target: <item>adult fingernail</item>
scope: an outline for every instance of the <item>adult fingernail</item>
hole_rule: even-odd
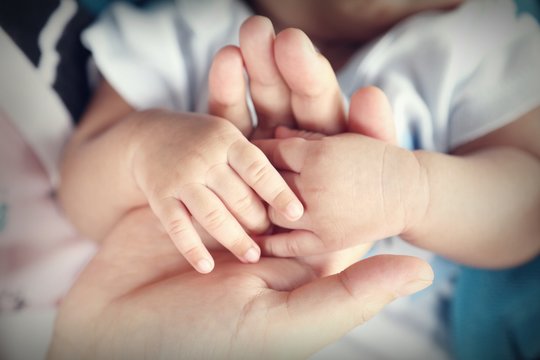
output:
[[[260,257],[260,250],[254,247],[251,247],[245,254],[244,256],[245,260],[251,263],[257,263]]]
[[[308,50],[309,49],[312,53],[317,54],[318,52],[318,50],[310,39],[306,36],[306,38],[304,40],[304,44]]]
[[[294,220],[298,220],[303,214],[304,209],[303,208],[302,204],[296,201],[291,201],[287,206],[286,211],[289,218],[294,221]]]
[[[409,282],[405,284],[399,289],[398,294],[400,296],[405,296],[410,295],[426,288],[432,284],[433,280],[432,279],[426,280],[428,279],[418,279]]]

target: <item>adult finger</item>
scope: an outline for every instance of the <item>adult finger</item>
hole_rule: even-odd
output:
[[[221,166],[216,166],[211,169],[206,178],[206,186],[216,193],[236,219],[251,233],[260,234],[267,230],[270,225],[266,209],[259,197],[253,191],[226,163]]]
[[[405,296],[423,289],[433,282],[433,272],[427,263],[414,257],[387,255],[383,255],[365,259],[353,265],[341,273],[311,282],[288,293],[282,294],[283,313],[275,313],[277,332],[283,331],[283,345],[289,347],[290,354],[305,356],[340,338],[353,328],[365,322],[376,314],[386,305],[398,297]],[[287,321],[279,321],[283,316]],[[289,331],[294,328],[294,332]]]
[[[303,212],[303,206],[292,190],[288,187],[286,183],[261,150],[247,141],[240,140],[235,143],[229,148],[228,157],[228,163],[251,188],[264,200],[272,207],[292,221],[296,220],[302,216]]]
[[[291,90],[291,103],[293,112],[299,128],[319,132],[330,135],[340,133],[345,130],[345,112],[343,100],[338,83],[331,65],[322,55],[318,53],[305,33],[298,29],[289,28],[279,33],[276,38],[274,47],[276,63],[285,81]]]
[[[392,109],[385,94],[379,88],[373,87],[366,87],[358,90],[353,94],[350,101],[348,126],[350,132],[354,132],[393,144],[397,146],[397,139],[395,125],[393,117]]]
[[[183,204],[177,199],[173,197],[169,197],[161,200],[150,200],[149,203],[154,213],[160,220],[166,231],[179,251],[194,268],[201,273],[210,273],[214,267],[214,262],[211,255],[203,244],[191,221],[191,216]]]
[[[257,131],[259,136],[270,137],[277,124],[294,125],[291,106],[290,91],[282,77],[274,59],[274,43],[275,35],[273,25],[268,18],[260,16],[252,16],[243,23],[240,29],[240,48],[249,78],[249,88],[258,119]]]
[[[187,208],[193,216],[206,231],[226,248],[242,261],[251,263],[258,262],[260,255],[260,249],[257,244],[253,241],[238,222],[228,210],[220,199],[212,191],[202,184],[191,184],[184,187],[180,195],[182,200]]]
[[[209,74],[209,110],[210,114],[224,118],[230,121],[247,136],[251,133],[252,129],[251,119],[246,99],[246,83],[244,77],[244,71],[242,55],[239,48],[231,45],[223,48],[215,55]]]

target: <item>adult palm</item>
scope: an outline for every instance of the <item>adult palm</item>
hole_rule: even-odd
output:
[[[303,263],[292,259],[262,258],[258,264],[241,264],[228,252],[217,252],[216,267],[212,274],[202,275],[193,270],[177,252],[155,216],[147,209],[140,209],[127,214],[110,233],[95,257],[83,272],[61,306],[49,355],[50,359],[155,358],[297,358],[306,357],[368,319],[394,298],[408,294],[429,285],[433,274],[427,264],[415,258],[396,256],[369,257],[339,274],[317,280],[312,269]]]

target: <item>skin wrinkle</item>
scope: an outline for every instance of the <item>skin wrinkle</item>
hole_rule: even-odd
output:
[[[252,208],[252,203],[251,201],[252,199],[249,193],[246,193],[246,194],[238,199],[236,199],[234,204],[230,205],[240,213],[242,213],[246,212],[250,209]]]
[[[142,189],[135,175],[135,157],[136,149],[141,147],[141,144],[137,144],[134,139],[136,136],[137,130],[141,125],[141,121],[138,121],[132,128],[127,135],[126,159],[126,163],[129,164],[127,170],[130,175],[134,181],[135,185],[140,189]],[[143,113],[143,119],[150,115],[146,113]],[[85,140],[87,144],[91,142],[92,138]],[[101,133],[103,132],[108,129],[103,129],[99,132]],[[119,122],[115,125],[124,123],[125,122]],[[94,137],[96,137],[100,134],[94,134]]]
[[[254,186],[257,187],[266,177],[268,169],[264,166],[266,165],[260,161],[254,161],[248,166],[247,171],[247,172],[252,179],[254,179]],[[275,196],[272,197],[275,198]]]
[[[204,222],[209,231],[216,231],[221,228],[227,221],[224,212],[220,209],[213,209],[203,215]],[[235,239],[229,243],[229,246],[233,248],[242,242],[243,235],[239,238],[235,236]]]
[[[418,158],[415,153],[413,153],[415,161],[418,165],[418,169],[419,183],[422,184],[421,188],[424,194],[423,194],[425,199],[423,206],[423,210],[420,216],[417,221],[421,222],[426,216],[431,206],[431,188],[430,179],[427,167]],[[407,229],[403,230],[406,231]]]
[[[356,295],[352,289],[350,283],[352,282],[347,271],[342,271],[344,272],[339,273],[337,277],[345,290],[353,299],[357,299]]]
[[[410,220],[410,211],[407,211],[408,205],[408,201],[410,204],[411,192],[410,187],[415,185],[407,184],[406,183],[404,187],[404,179],[400,177],[397,178],[398,184],[398,193],[399,197],[398,201],[399,207],[401,214],[401,223],[399,227],[400,230],[399,233],[403,233],[403,229],[409,224]]]
[[[234,204],[228,204],[224,203],[226,207],[229,211],[233,211],[233,209],[240,214],[247,214],[254,204],[252,202],[252,195],[249,191],[244,193],[241,197],[236,199]],[[205,180],[205,184],[209,190],[215,193],[213,186],[217,182],[219,182],[221,177],[217,168],[222,166],[226,167],[225,172],[230,167],[227,163],[220,164],[216,164],[211,167],[206,174]],[[245,225],[250,231],[259,232],[259,227],[257,227],[255,223]],[[239,176],[234,169],[230,168],[234,173]],[[253,222],[249,219],[244,219],[244,221]],[[216,194],[221,200],[221,196],[216,193]]]
[[[292,296],[295,292],[296,291],[290,291],[285,293],[285,299],[284,303],[285,311],[289,320],[294,321],[294,318],[292,317],[290,309]]]
[[[298,254],[299,252],[298,248],[297,243],[296,241],[288,241],[287,243],[286,241],[287,249],[288,253],[293,254]]]
[[[423,191],[426,199],[424,202],[423,210],[420,215],[416,220],[416,223],[422,223],[426,217],[429,213],[432,206],[431,191],[431,178],[429,172],[429,168],[425,166],[423,162],[417,154],[417,152],[413,152],[413,157],[418,165],[419,171],[419,177],[422,179],[420,183],[422,184],[421,188]],[[414,224],[406,223],[404,228],[402,232],[403,237],[405,238],[414,245],[415,241],[414,236],[408,236]]]
[[[167,232],[172,235],[178,235],[184,233],[189,230],[188,229],[190,224],[188,224],[188,219],[183,217],[179,217],[174,219],[166,224],[165,225]],[[193,251],[197,247],[192,247],[192,248],[186,251],[186,253]]]
[[[232,339],[233,340],[240,337],[240,333],[244,324],[255,305],[255,304],[261,297],[265,292],[265,288],[261,288],[249,301],[245,303],[241,310],[239,315],[233,332]],[[264,282],[266,288],[269,288],[268,284],[262,279],[256,279]],[[230,341],[231,344],[236,341]],[[232,347],[228,350],[231,351]]]
[[[192,256],[194,254],[198,253],[199,249],[197,246],[198,245],[193,245],[193,246],[187,249],[188,250],[184,249],[183,248],[185,256],[188,257]]]
[[[257,188],[259,186],[260,182],[267,178],[268,170],[264,163],[260,160],[255,160],[249,165],[246,171],[248,178],[253,179],[252,186],[253,188]],[[230,165],[231,163],[231,152],[238,146],[242,146],[243,141],[242,139],[238,139],[230,146],[227,155],[227,160]],[[271,198],[273,201],[286,190],[282,189],[276,194],[272,194]],[[231,168],[235,169],[231,164]]]

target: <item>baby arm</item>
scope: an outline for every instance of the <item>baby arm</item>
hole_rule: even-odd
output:
[[[92,237],[99,238],[128,210],[148,203],[163,225],[180,251],[199,272],[212,271],[213,261],[192,224],[191,215],[211,235],[243,261],[256,262],[261,251],[244,229],[256,233],[264,231],[268,225],[265,208],[259,197],[293,220],[302,214],[302,205],[261,151],[249,142],[234,125],[224,119],[212,116],[154,110],[136,113],[105,82],[99,90],[93,103],[66,151],[62,172],[61,198],[67,213],[81,230]]]
[[[537,141],[540,131],[540,110],[538,108],[509,125],[459,148],[451,155],[422,151],[412,152],[357,135],[350,134],[311,140],[299,138],[289,131],[282,131],[284,139],[265,142],[261,146],[275,165],[283,171],[283,176],[304,202],[306,210],[304,215],[298,222],[292,223],[270,211],[271,219],[281,226],[297,230],[287,234],[276,235],[265,242],[265,251],[284,256],[313,254],[337,249],[398,234],[410,242],[461,263],[482,267],[505,267],[525,262],[540,252],[540,160],[540,147]]]
[[[404,234],[404,238],[413,243],[463,263],[481,267],[504,267],[520,264],[539,254],[540,250],[540,149],[540,106],[506,126],[458,148],[450,155],[420,151],[414,152],[420,166],[426,170],[430,196],[424,217]]]

